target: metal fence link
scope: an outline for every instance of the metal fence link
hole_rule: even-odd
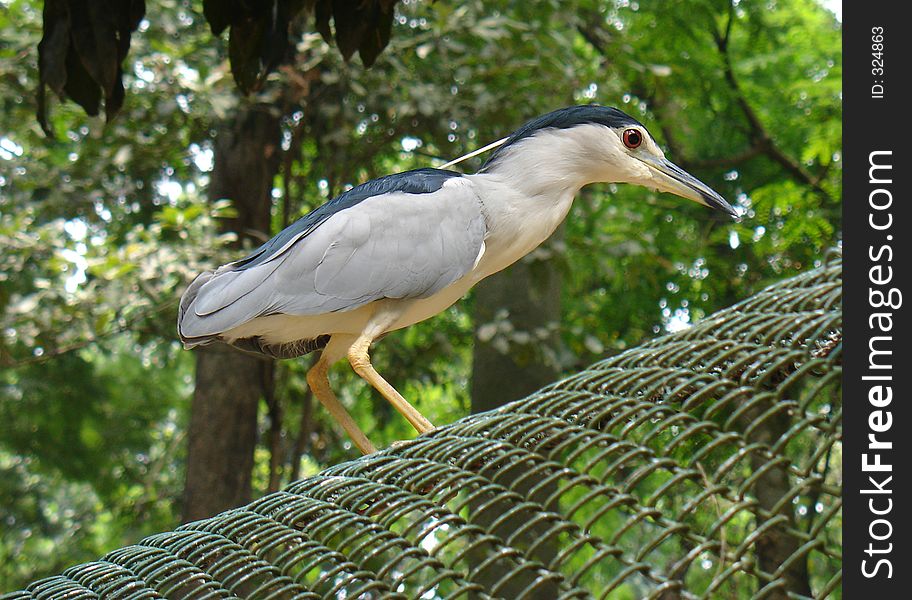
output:
[[[333,467],[241,508],[156,535],[3,598],[254,599],[357,598],[654,599],[839,597],[841,578],[841,258],[836,252],[815,269],[779,283],[680,332],[667,335],[600,362],[529,397],[485,414],[475,415],[379,453]]]

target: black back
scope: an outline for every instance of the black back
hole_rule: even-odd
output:
[[[542,130],[551,128],[566,129],[585,124],[600,124],[612,128],[616,128],[634,125],[642,127],[641,123],[617,108],[603,106],[595,104],[572,106],[556,110],[531,120],[526,123],[508,137],[506,142],[496,149],[480,170],[481,173],[486,170],[503,155],[504,151],[512,145]]]

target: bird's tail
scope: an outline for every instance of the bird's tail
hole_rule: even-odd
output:
[[[200,289],[214,276],[214,272],[210,271],[205,271],[196,277],[188,287],[182,296],[179,305],[177,325],[177,331],[180,339],[186,349],[210,343],[218,339],[217,335],[192,336],[184,335],[188,328],[189,321],[194,320],[199,318],[190,308],[193,303],[196,299]]]

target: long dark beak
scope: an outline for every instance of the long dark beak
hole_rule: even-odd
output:
[[[724,212],[733,217],[738,218],[739,214],[723,197],[708,186],[667,159],[649,156],[636,156],[652,168],[657,175],[656,182],[659,189],[694,201],[714,209]]]

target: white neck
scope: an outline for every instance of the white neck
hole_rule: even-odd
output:
[[[578,191],[586,184],[598,181],[624,181],[618,155],[618,138],[601,125],[582,125],[567,129],[550,129],[542,130],[502,149],[494,161],[480,173],[466,176],[475,187],[483,206],[488,232],[485,242],[487,251],[475,271],[479,279],[508,266],[532,250],[548,238],[565,218]]]
[[[567,140],[538,135],[522,142],[522,152],[514,152],[511,147],[488,169],[483,172],[467,176],[472,182],[481,201],[488,229],[485,254],[475,270],[475,276],[479,280],[510,265],[533,250],[549,237],[565,218],[572,204],[573,197],[589,181],[587,177],[571,168],[572,158],[548,141]],[[558,146],[570,146],[558,142]]]

